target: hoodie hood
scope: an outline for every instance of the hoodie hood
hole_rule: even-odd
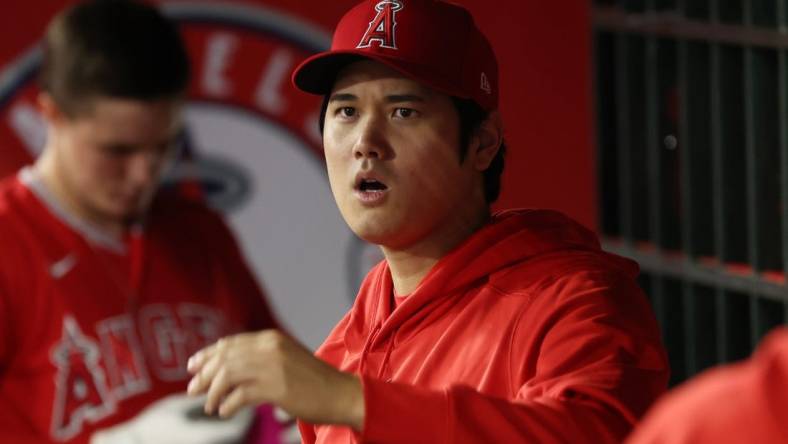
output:
[[[362,284],[353,313],[368,313],[366,323],[350,317],[345,334],[346,345],[351,351],[361,338],[374,331],[377,340],[385,340],[387,336],[403,328],[416,327],[431,311],[423,308],[443,298],[455,296],[469,286],[485,281],[492,275],[516,264],[543,255],[565,251],[577,251],[598,252],[600,261],[604,261],[607,267],[615,269],[630,277],[636,277],[639,270],[635,262],[602,251],[597,236],[591,231],[559,212],[547,210],[510,210],[494,214],[489,222],[438,262],[414,291],[394,311],[389,295],[393,295],[393,281],[385,259],[371,270]]]

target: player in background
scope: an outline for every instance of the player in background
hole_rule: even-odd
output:
[[[228,417],[241,406],[269,401],[299,418],[305,443],[612,443],[621,442],[652,402],[665,390],[669,375],[667,359],[653,314],[635,279],[639,270],[635,262],[603,252],[595,235],[557,211],[513,210],[492,214],[489,206],[498,196],[504,159],[502,118],[499,113],[498,67],[494,52],[466,9],[448,2],[429,0],[365,0],[347,13],[336,27],[331,50],[306,60],[294,73],[294,83],[302,90],[325,97],[322,130],[328,176],[336,203],[347,224],[360,238],[380,246],[386,259],[368,273],[354,305],[313,356],[301,345],[274,330],[232,336],[202,350],[190,359],[191,394],[207,393],[206,410]]]
[[[771,332],[749,360],[709,370],[667,394],[659,401],[627,440],[627,444],[736,444],[741,443],[780,444],[788,442],[788,329],[781,327]]]
[[[168,396],[184,392],[188,376],[185,362],[191,353],[227,334],[277,325],[227,226],[218,215],[201,204],[158,190],[160,179],[177,154],[190,64],[176,28],[153,7],[128,0],[87,1],[63,11],[49,24],[43,44],[40,109],[48,124],[47,145],[36,163],[0,183],[0,432],[4,443],[168,442],[173,436],[183,442],[208,442],[245,436],[251,414],[233,424],[201,420],[190,412],[193,400]]]

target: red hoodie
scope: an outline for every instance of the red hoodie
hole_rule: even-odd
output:
[[[620,442],[653,400],[665,390],[669,373],[667,359],[650,306],[635,282],[638,268],[634,262],[602,252],[594,234],[557,212],[532,210],[501,213],[435,265],[416,290],[394,309],[392,301],[393,285],[385,260],[368,273],[352,310],[340,321],[316,354],[341,370],[357,373],[362,376],[367,416],[361,434],[346,427],[301,425],[304,443],[499,443],[536,442],[597,443]]]

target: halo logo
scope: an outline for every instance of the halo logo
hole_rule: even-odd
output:
[[[224,2],[166,2],[161,9],[179,24],[192,59],[193,75],[186,112],[188,161],[175,169],[168,182],[197,177],[210,203],[225,212],[240,241],[249,263],[259,278],[276,311],[287,327],[310,346],[316,347],[345,312],[355,296],[359,282],[377,256],[375,251],[352,235],[337,211],[325,174],[321,138],[318,131],[319,98],[300,93],[290,86],[289,74],[301,60],[328,47],[331,38],[326,33],[288,15],[261,7]],[[34,105],[37,90],[33,80],[40,61],[40,50],[35,48],[0,72],[0,143],[19,148],[28,159],[38,155],[45,142],[45,126]]]

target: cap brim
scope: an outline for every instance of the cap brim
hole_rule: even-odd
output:
[[[444,86],[438,86],[450,84],[447,79],[438,77],[433,69],[367,51],[357,50],[345,50],[320,53],[308,58],[297,67],[292,76],[292,82],[299,89],[308,93],[323,95],[330,93],[340,71],[353,62],[366,59],[381,63],[431,88],[446,94],[463,98],[469,98],[458,91],[462,91],[458,84],[454,89],[448,89]]]

